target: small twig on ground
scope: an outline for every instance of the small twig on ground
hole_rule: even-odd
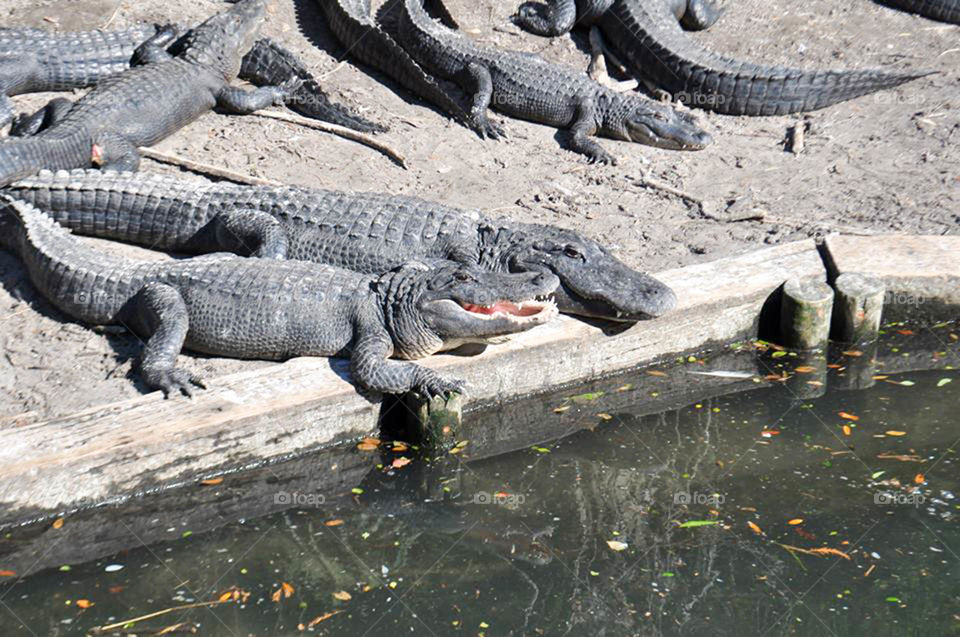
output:
[[[212,601],[192,603],[169,608],[111,624],[91,628],[89,632],[93,635],[99,635],[125,626],[129,624],[140,622],[174,612],[191,609],[218,605],[231,602],[232,600],[219,601],[218,599]]]
[[[142,147],[138,149],[142,156],[159,162],[178,166],[194,172],[228,180],[237,183],[252,185],[280,186],[280,182],[246,175],[228,169],[184,158],[177,155],[165,153],[151,148]]]
[[[318,82],[325,80],[334,74],[347,64],[346,60],[343,60],[332,69],[329,71],[323,74],[318,78]]]
[[[260,111],[253,114],[261,117],[268,118],[315,129],[342,137],[360,143],[383,153],[405,169],[407,168],[406,160],[399,152],[384,143],[377,140],[371,136],[339,125],[290,114],[273,111]]]
[[[640,180],[636,185],[643,187],[659,190],[678,197],[687,201],[698,205],[703,209],[703,200],[690,194],[678,189],[658,180],[651,178],[642,170],[640,172]]]
[[[122,3],[118,0],[114,9],[109,18],[99,29],[102,30],[106,30],[116,17],[119,11],[120,7]]]
[[[788,131],[790,150],[794,155],[798,155],[804,150],[805,142],[805,128],[806,124],[804,120],[797,120],[792,127]]]

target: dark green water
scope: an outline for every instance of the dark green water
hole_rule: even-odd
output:
[[[778,383],[689,404],[675,411],[641,417],[630,407],[607,402],[603,396],[554,397],[543,419],[576,416],[592,427],[564,439],[490,459],[428,468],[415,461],[391,472],[376,468],[378,453],[357,451],[371,466],[354,493],[340,499],[297,493],[301,507],[195,534],[158,512],[156,523],[185,538],[122,552],[63,571],[52,567],[0,588],[0,635],[84,635],[90,628],[193,602],[215,600],[232,589],[250,594],[245,601],[169,613],[107,634],[148,635],[182,622],[208,636],[353,635],[596,635],[831,635],[844,636],[960,635],[960,372],[943,370],[893,373],[866,390],[842,391],[832,386],[819,398],[799,400],[795,385]],[[778,373],[783,359],[765,358],[760,367]],[[124,523],[121,516],[94,533],[108,534]],[[297,626],[335,612],[301,634]],[[81,598],[94,605],[78,609]]]

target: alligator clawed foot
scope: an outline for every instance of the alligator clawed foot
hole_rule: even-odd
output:
[[[428,399],[432,399],[441,396],[445,398],[450,398],[453,393],[463,393],[466,387],[466,382],[458,379],[448,379],[440,377],[436,377],[425,381],[416,389],[417,392]]]
[[[171,394],[175,395],[179,393],[191,399],[194,393],[194,386],[205,390],[207,387],[201,378],[186,371],[178,368],[157,372],[154,378],[149,379],[149,384],[163,392],[165,398],[170,398]]]

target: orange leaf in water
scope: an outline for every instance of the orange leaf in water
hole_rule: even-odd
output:
[[[850,436],[852,432],[851,428],[847,425],[842,425],[842,430],[845,436]]]
[[[789,526],[790,525],[797,525],[801,524],[805,521],[804,520],[800,518],[796,518],[788,521]]]
[[[925,482],[925,477],[923,473],[918,473],[914,478],[914,482],[917,484],[921,484]]]
[[[410,458],[404,457],[400,457],[393,460],[391,467],[398,469],[403,467],[411,463]]]
[[[123,586],[113,586],[108,589],[108,591],[112,594],[117,594],[123,591],[125,587]]]
[[[797,373],[804,374],[808,373],[812,373],[816,369],[811,366],[798,366],[793,370]]]
[[[847,560],[851,560],[849,555],[837,549],[829,547],[819,547],[821,548],[810,549],[809,553],[816,555],[835,555],[843,558]]]
[[[914,331],[906,329],[900,329],[902,330],[897,330],[897,333],[903,335],[914,335]]]
[[[842,411],[837,414],[842,418],[847,419],[853,421],[859,421],[859,417],[851,413],[850,413]]]
[[[0,577],[12,577],[16,576],[16,572],[11,570],[0,570]]]
[[[332,594],[334,598],[340,601],[348,601],[352,599],[352,595],[346,591],[339,591]]]
[[[856,350],[848,350],[848,351],[841,352],[846,356],[857,357],[862,356],[863,352]]]
[[[761,432],[761,436],[769,438],[770,437],[775,436],[780,434],[780,430],[762,430]]]
[[[80,599],[76,601],[76,606],[82,609],[87,609],[94,605],[94,603],[86,599]]]
[[[754,532],[759,535],[764,535],[764,533],[760,527],[758,525],[751,521],[747,521],[747,524],[750,529]]]
[[[892,436],[897,436],[897,437],[906,435],[906,431],[891,430],[890,430],[883,432],[887,435]]]
[[[221,484],[223,481],[223,477],[216,477],[218,478],[213,478],[201,480],[200,484],[204,486],[213,486]]]
[[[668,375],[664,372],[657,370],[648,370],[646,373],[649,375],[659,377],[664,377]]]
[[[340,519],[331,519],[333,520],[328,520],[324,522],[324,525],[328,527],[336,527],[341,525],[344,524],[344,520]]]
[[[376,450],[379,446],[379,440],[371,438],[366,438],[357,445],[357,449],[363,451],[369,451]]]
[[[295,593],[295,588],[287,582],[283,582],[281,585],[281,589],[283,593],[284,598],[289,598]]]
[[[312,627],[342,612],[342,610],[335,611],[329,612],[315,618],[308,623],[307,628]]]
[[[64,523],[64,518],[58,518],[51,525],[53,529],[59,529],[63,527]]]
[[[233,597],[234,591],[228,590],[220,595],[217,602],[223,603],[227,602]],[[276,601],[278,600],[273,600]]]

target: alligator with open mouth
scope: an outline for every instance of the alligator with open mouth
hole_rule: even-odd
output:
[[[806,70],[744,62],[720,55],[703,47],[688,36],[684,29],[703,29],[712,25],[722,14],[714,0],[548,0],[548,2],[524,2],[515,18],[516,24],[538,35],[555,36],[569,32],[575,26],[597,26],[630,70],[655,88],[666,92],[675,100],[690,106],[732,115],[777,115],[815,110],[877,91],[895,87],[923,76],[927,73],[891,73],[875,69],[853,70]]]
[[[78,234],[118,240],[165,250],[195,254],[222,250],[261,257],[298,259],[330,264],[363,273],[380,274],[414,258],[421,261],[450,260],[500,272],[550,272],[561,278],[555,297],[561,312],[619,321],[637,321],[663,315],[676,305],[676,296],[670,288],[653,277],[628,267],[597,241],[570,230],[547,225],[509,222],[488,217],[477,211],[464,210],[411,197],[376,193],[352,193],[295,187],[245,186],[160,175],[79,170],[41,173],[5,188],[5,194],[33,205]]]
[[[298,356],[350,356],[352,380],[371,391],[396,394],[412,390],[430,396],[463,390],[463,383],[416,364],[389,358],[415,359],[468,343],[482,343],[543,324],[557,315],[556,305],[547,297],[560,283],[553,274],[534,272],[511,274],[490,272],[449,262],[432,267],[412,261],[379,276],[365,275],[327,265],[294,260],[258,259],[220,253],[172,261],[140,261],[116,256],[86,245],[44,213],[29,204],[0,196],[0,246],[19,255],[33,284],[45,298],[67,315],[90,325],[122,324],[146,341],[139,372],[147,385],[168,394],[179,392],[189,395],[203,381],[175,364],[182,348],[217,356],[281,361]]]

